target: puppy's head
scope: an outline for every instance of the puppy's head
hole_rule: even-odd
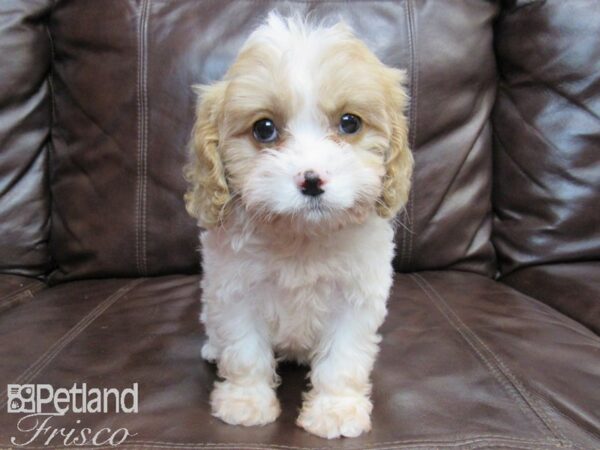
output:
[[[197,87],[200,97],[192,142],[192,159],[186,168],[186,177],[190,184],[186,199],[187,210],[207,229],[221,224],[234,204],[242,205],[253,219],[267,221],[285,218],[299,227],[323,227],[361,221],[372,212],[391,219],[407,201],[412,169],[412,157],[407,144],[407,127],[404,111],[407,99],[403,87],[403,71],[386,67],[343,23],[331,27],[313,26],[296,19],[284,19],[272,13],[265,23],[251,35],[222,81],[209,86]]]

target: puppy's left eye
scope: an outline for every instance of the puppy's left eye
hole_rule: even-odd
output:
[[[339,129],[342,134],[354,134],[360,130],[361,124],[361,118],[351,113],[347,113],[342,115],[339,125]]]

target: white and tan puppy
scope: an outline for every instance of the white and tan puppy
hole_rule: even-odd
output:
[[[229,424],[263,425],[275,420],[281,411],[275,390],[279,381],[276,371],[277,360],[288,359],[310,364],[311,391],[306,394],[297,424],[321,437],[357,436],[371,428],[370,375],[381,338],[377,332],[386,314],[386,302],[392,282],[393,218],[408,198],[413,159],[407,145],[403,72],[384,66],[344,23],[329,27],[273,14],[251,35],[221,82],[197,88],[200,95],[192,145],[192,159],[185,172],[191,187],[186,195],[187,208],[204,230],[201,234],[203,265],[203,311],[201,317],[209,337],[202,350],[203,358],[218,363],[219,380],[210,396],[213,414]]]

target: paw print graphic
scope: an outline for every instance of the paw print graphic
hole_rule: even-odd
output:
[[[27,385],[9,384],[7,388],[8,397],[7,408],[9,413],[31,413],[35,412],[34,385]]]

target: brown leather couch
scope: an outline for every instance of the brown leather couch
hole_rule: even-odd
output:
[[[49,429],[65,429],[45,444],[51,430],[29,443],[31,448],[74,448],[65,435],[70,430],[127,428],[132,435],[120,446],[133,448],[220,449],[501,449],[600,448],[600,214],[600,5],[597,0],[421,0],[293,1],[286,3],[262,0],[0,0],[0,448],[15,447],[32,436],[18,429],[23,414],[9,413],[7,384],[49,384],[56,388],[85,383],[90,387],[124,388],[139,384],[139,413],[69,413],[51,418]],[[413,191],[397,235],[396,277],[374,376],[373,430],[361,438],[329,441],[309,435],[294,425],[307,370],[289,365],[281,366],[283,415],[274,423],[261,428],[231,427],[210,416],[207,400],[216,369],[201,360],[198,232],[183,206],[184,181],[181,174],[193,116],[192,84],[219,79],[247,34],[275,4],[320,16],[343,16],[387,64],[407,69],[409,75],[411,144],[417,160]]]

